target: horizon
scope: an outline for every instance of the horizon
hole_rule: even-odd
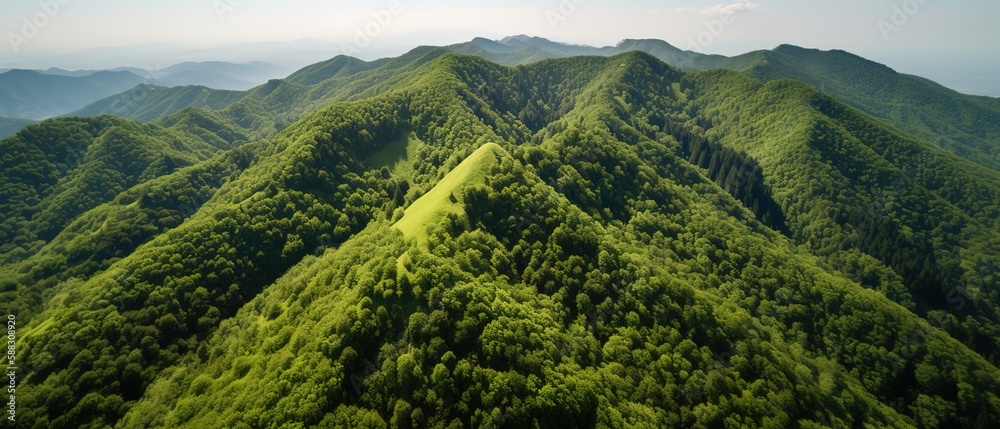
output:
[[[41,72],[60,70],[70,72],[93,71],[129,71],[126,69],[139,69],[152,72],[187,63],[224,63],[242,65],[257,63],[287,68],[288,72],[275,78],[283,78],[299,69],[343,55],[349,56],[368,62],[384,58],[395,58],[421,46],[435,46],[444,47],[468,42],[480,38],[497,41],[516,36],[538,37],[564,45],[599,48],[618,45],[628,40],[655,40],[663,42],[682,50],[690,51],[666,40],[653,38],[626,38],[614,43],[601,46],[557,40],[526,34],[517,34],[496,38],[477,36],[467,40],[437,45],[420,44],[394,50],[357,52],[344,51],[343,46],[334,46],[341,51],[332,50],[325,55],[315,48],[292,52],[299,55],[277,56],[273,58],[230,59],[211,57],[201,51],[218,52],[214,49],[185,51],[196,54],[189,58],[177,58],[145,63],[128,63],[112,62],[102,66],[43,65],[20,67],[11,67],[0,64],[0,73],[15,70],[29,70]],[[952,69],[950,74],[941,69],[921,70],[879,61],[851,51],[837,48],[825,49],[788,43],[782,43],[771,47],[751,50],[734,54],[724,54],[692,51],[709,55],[722,55],[733,57],[757,51],[773,50],[782,45],[825,51],[841,50],[889,67],[897,72],[922,77],[963,94],[1000,98],[1000,70],[968,69]],[[249,49],[254,46],[327,45],[332,43],[311,39],[296,40],[298,41],[250,43],[218,47],[218,51],[232,51],[236,48]],[[117,48],[125,50],[149,50],[152,44]],[[110,48],[94,48],[98,50]]]
[[[181,0],[167,4],[135,4],[121,0],[85,5],[71,0],[16,0],[6,5],[0,26],[7,43],[0,43],[0,69],[20,68],[29,69],[102,70],[125,67],[153,70],[184,62],[217,61],[239,63],[257,61],[298,68],[345,54],[365,60],[398,56],[420,45],[445,46],[469,41],[476,37],[498,40],[512,35],[523,34],[568,44],[612,46],[624,39],[659,39],[685,51],[733,56],[786,44],[821,50],[844,50],[908,74],[928,78],[960,92],[1000,97],[1000,57],[982,54],[990,51],[990,41],[1000,37],[1000,31],[990,21],[1000,13],[1000,4],[983,0],[966,0],[946,3],[927,0],[850,0],[846,3],[802,5],[792,0],[769,0],[728,2],[696,0],[611,2],[598,0],[490,1],[471,6],[450,0],[388,0],[351,4],[298,0],[278,4],[248,0]]]

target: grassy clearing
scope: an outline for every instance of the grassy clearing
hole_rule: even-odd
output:
[[[433,188],[427,193],[412,203],[403,216],[394,226],[405,234],[407,238],[415,239],[420,243],[424,243],[427,238],[428,228],[435,225],[449,213],[464,215],[464,211],[461,200],[461,190],[468,186],[481,183],[498,161],[500,156],[507,156],[505,151],[499,146],[493,143],[488,143],[478,149],[450,172]]]
[[[412,160],[417,159],[419,149],[424,143],[416,137],[415,133],[406,133],[398,139],[389,143],[385,148],[367,158],[364,162],[373,168],[378,169],[386,166],[395,176],[404,178],[408,180],[412,178],[413,165]]]

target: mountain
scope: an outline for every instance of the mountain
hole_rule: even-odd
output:
[[[222,90],[247,90],[274,78],[287,75],[292,70],[278,65],[259,62],[240,64],[221,62],[188,62],[153,71],[136,68],[121,68],[109,71],[93,70],[71,71],[55,68],[42,71],[26,70],[9,70],[0,74],[0,115],[29,120],[39,120],[67,114],[97,115],[105,113],[129,116],[128,109],[139,95],[151,91],[153,85],[173,87],[184,86],[169,105],[150,112],[139,112],[135,118],[150,120],[190,107],[204,107],[221,108],[227,105],[223,100],[232,100],[235,93],[224,91],[209,96],[207,87]],[[154,103],[163,103],[164,99],[155,99]]]
[[[134,67],[120,67],[108,70],[129,72],[145,78],[147,83],[170,87],[177,86],[205,86],[217,89],[230,90],[247,90],[263,83],[271,79],[283,77],[294,70],[287,67],[263,62],[236,63],[217,61],[207,62],[185,62],[176,64],[160,69],[151,70]],[[105,70],[77,70],[73,71],[56,68],[50,68],[39,72],[49,75],[73,77],[86,77]]]
[[[273,42],[251,42],[218,45],[206,48],[196,48],[186,44],[174,43],[144,43],[133,45],[95,48],[61,54],[58,56],[60,64],[72,64],[85,69],[105,69],[110,66],[123,64],[142,65],[141,70],[161,70],[180,61],[199,62],[225,62],[233,64],[245,64],[259,62],[300,67],[331,57],[342,51],[341,47],[329,40],[311,39],[299,39]]]
[[[568,56],[589,54],[596,55],[596,49],[584,46],[578,46],[553,42],[543,38],[522,35],[509,37],[496,41],[483,38],[476,38],[469,42],[448,46],[449,50],[463,54],[479,56],[501,64],[512,65],[525,64],[553,58],[563,58]]]
[[[283,77],[293,71],[285,67],[262,62],[254,62],[242,64],[223,62],[185,62],[152,72],[151,77],[154,84],[165,86],[205,86],[216,89],[229,90],[247,90],[257,86],[271,79]]]
[[[45,74],[62,76],[73,77],[83,77],[91,75],[100,71],[98,70],[78,70],[72,71],[54,67],[41,71],[40,69],[39,71]],[[114,71],[123,71],[121,70],[111,70]]]
[[[219,109],[219,113],[228,117],[242,127],[255,131],[258,138],[263,138],[283,129],[307,113],[313,113],[331,103],[367,94],[371,95],[387,89],[392,81],[397,79],[400,71],[409,70],[448,52],[439,48],[426,47],[416,49],[400,57],[368,62],[345,56],[339,56],[327,61],[305,67],[283,79],[274,79],[249,91],[237,92],[191,87],[155,88],[141,86],[95,103],[75,113],[81,115],[118,114],[130,119],[147,120],[163,119],[172,112],[189,107],[209,107]]]
[[[803,83],[787,79],[763,80],[734,70],[683,71],[642,52],[552,59],[514,67],[426,46],[374,64],[339,57],[258,87],[219,111],[189,107],[146,124],[109,116],[48,120],[3,141],[0,300],[19,326],[18,418],[34,427],[467,427],[696,427],[991,427],[1000,417],[1000,279],[1000,173],[957,156]]]
[[[996,151],[1000,142],[1000,111],[994,98],[963,95],[923,78],[898,73],[888,67],[842,51],[822,51],[783,45],[772,51],[763,51],[732,58],[724,63],[762,80],[793,79],[811,84],[836,98],[909,132],[934,142],[942,148],[979,164],[1000,171],[1000,154]]]
[[[122,92],[137,85],[143,81],[141,77],[129,72],[100,72],[81,77],[50,75],[35,71],[23,70],[11,70],[0,75],[0,116],[6,116],[34,120],[38,120],[56,116],[79,109],[90,103],[105,97]]]
[[[1000,156],[995,148],[1000,144],[1000,102],[995,98],[963,95],[922,78],[898,73],[887,67],[842,51],[822,51],[783,45],[771,51],[757,51],[734,57],[708,55],[681,50],[661,40],[624,40],[617,45],[599,48],[553,42],[543,38],[521,35],[496,41],[480,38],[446,48],[451,51],[478,56],[503,64],[516,65],[576,55],[612,56],[632,51],[646,52],[673,66],[689,71],[723,68],[741,71],[763,80],[792,79],[813,85],[841,101],[894,125],[904,131],[935,142],[942,148],[988,168],[1000,170]],[[189,106],[219,109],[226,107],[237,95],[203,89],[185,88],[150,99],[151,106],[144,106],[145,101],[136,102],[136,93],[145,93],[144,86],[108,98],[73,113],[86,115],[115,114],[134,119],[149,121]],[[249,88],[255,75],[257,83],[280,74],[277,66],[255,63],[243,65],[227,63],[185,63],[159,71],[150,79],[159,79],[161,85],[203,85],[215,88]],[[391,59],[367,62],[344,56],[307,67],[290,76],[283,82],[312,85],[331,79],[377,68]],[[122,99],[131,107],[122,109]]]
[[[741,71],[763,80],[791,79],[814,85],[837,99],[908,132],[933,141],[942,148],[988,168],[1000,171],[1000,128],[1000,109],[996,98],[964,95],[923,78],[899,73],[885,66],[842,51],[823,51],[784,45],[770,51],[757,51],[734,57],[707,55],[678,49],[660,40],[624,40],[615,46],[598,48],[563,44],[536,37],[517,36],[497,41],[481,39],[447,47],[453,51],[478,56],[507,65],[524,64],[550,58],[561,58],[574,55],[616,55],[630,51],[646,52],[673,66],[692,71],[722,68]]]
[[[96,102],[70,114],[77,116],[93,116],[110,114],[129,119],[147,122],[162,119],[176,112],[189,107],[206,108],[213,110],[222,110],[239,101],[247,99],[237,107],[255,103],[258,99],[270,97],[275,85],[288,86],[295,86],[296,96],[282,95],[291,102],[307,104],[305,90],[321,83],[346,78],[358,73],[376,68],[388,61],[365,62],[351,57],[339,56],[331,60],[311,65],[299,70],[282,80],[278,80],[251,91],[232,91],[210,88],[203,86],[188,86],[166,87],[144,84]]]
[[[109,201],[119,193],[138,184],[207,159],[223,150],[232,148],[243,139],[241,131],[222,121],[213,113],[190,110],[175,117],[169,126],[143,125],[109,116],[50,120],[24,129],[13,137],[2,141],[5,156],[1,165],[4,201],[0,208],[4,220],[0,225],[0,237],[4,237],[0,251],[14,261],[22,254],[30,253],[56,236],[77,217],[96,207]]]
[[[347,77],[362,72],[374,69],[392,60],[386,59],[369,62],[364,61],[351,57],[341,55],[330,60],[308,66],[293,73],[287,77],[286,81],[297,84],[306,85],[314,85],[330,79],[341,77]]]
[[[108,114],[139,121],[148,122],[164,118],[186,108],[207,108],[213,110],[221,110],[244,97],[246,93],[242,91],[217,90],[202,86],[180,86],[170,88],[147,84],[142,84],[128,91],[100,100],[68,115],[75,116],[97,116]]]
[[[648,53],[671,65],[684,69],[695,70],[706,68],[700,64],[712,59],[723,59],[727,57],[706,55],[689,51],[683,51],[661,40],[650,39],[638,40],[628,39],[621,41],[617,46],[596,47],[555,42],[544,38],[520,35],[497,40],[491,40],[483,38],[476,38],[469,42],[447,46],[449,50],[460,53],[479,56],[501,64],[512,65],[527,64],[545,59],[562,58],[585,55],[612,56],[632,51],[640,51]]]

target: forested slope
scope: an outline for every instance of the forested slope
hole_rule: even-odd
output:
[[[599,48],[553,42],[543,38],[521,35],[497,41],[478,38],[468,42],[440,48],[424,47],[399,57],[367,62],[344,56],[306,67],[283,80],[274,80],[248,92],[225,91],[199,87],[159,88],[143,85],[97,102],[73,114],[91,116],[111,114],[142,121],[154,121],[186,107],[203,107],[220,110],[239,100],[245,101],[235,111],[234,120],[253,118],[265,121],[270,132],[279,131],[305,113],[314,112],[332,102],[345,100],[363,93],[366,85],[377,85],[391,78],[385,72],[418,64],[414,59],[420,56],[430,59],[448,51],[477,56],[502,64],[514,66],[579,55],[611,56],[640,50],[686,72],[721,68],[739,71],[764,81],[791,79],[810,84],[838,100],[886,122],[907,133],[931,142],[965,159],[994,170],[1000,170],[1000,127],[1000,101],[995,98],[961,94],[926,79],[897,72],[886,66],[840,50],[824,51],[783,44],[772,50],[755,51],[732,57],[683,50],[657,39],[626,39],[616,45]]]
[[[887,122],[906,132],[928,140],[966,159],[995,170],[1000,170],[1000,156],[997,148],[1000,144],[1000,105],[997,98],[965,95],[920,77],[899,73],[884,65],[838,50],[826,51],[783,45],[771,50],[762,50],[731,57],[682,50],[661,40],[649,39],[639,40],[627,39],[614,46],[600,48],[561,44],[537,37],[515,36],[498,41],[480,39],[446,47],[452,51],[478,56],[507,65],[527,64],[547,59],[578,55],[612,56],[631,51],[646,52],[673,66],[686,71],[694,71],[721,68],[740,71],[762,80],[794,79],[812,85],[839,100]]]
[[[724,67],[743,71],[762,80],[793,79],[811,84],[839,100],[864,111],[916,136],[921,137],[966,159],[995,170],[1000,170],[1000,110],[993,99],[962,94],[920,77],[898,73],[890,68],[843,51],[823,51],[783,45],[771,51],[760,51],[716,62],[706,62],[701,68]]]
[[[17,260],[34,251],[43,243],[53,238],[74,218],[113,198],[121,192],[136,185],[206,159],[222,151],[234,148],[246,139],[242,131],[210,112],[191,111],[168,126],[140,124],[112,116],[58,119],[31,126],[0,143],[0,182],[3,196],[0,211],[3,220],[0,224],[0,254],[5,261]]]
[[[229,91],[196,86],[184,86],[167,88],[143,84],[123,93],[103,99],[73,113],[79,116],[115,115],[142,122],[161,122],[190,107],[212,110],[248,131],[254,139],[265,139],[284,129],[307,114],[313,113],[333,103],[384,91],[414,68],[447,52],[444,48],[422,47],[396,58],[389,58],[368,62],[345,56],[339,56],[328,61],[308,66],[283,79],[275,79],[247,91]]]
[[[166,117],[172,114],[190,107],[220,110],[239,100],[246,94],[242,91],[232,91],[212,89],[202,86],[189,86],[165,87],[147,84],[143,84],[124,92],[95,102],[69,115],[76,116],[96,116],[108,114],[143,122],[149,122]]]
[[[18,320],[25,389],[18,415],[34,427],[500,427],[841,427],[988,427],[1000,418],[996,258],[998,241],[996,173],[900,132],[801,83],[781,80],[766,83],[735,71],[684,73],[646,54],[566,58],[513,67],[423,47],[370,69],[342,59],[258,88],[218,113],[190,109],[151,126],[106,117],[48,121],[4,141],[14,155],[58,164],[35,153],[49,133],[68,132],[95,146],[116,134],[96,127],[105,121],[135,132],[127,141],[152,141],[178,127],[221,138],[180,148],[194,160],[167,170],[138,171],[60,222],[44,222],[46,204],[21,204],[17,234],[30,237],[0,270]],[[53,178],[30,181],[5,163],[3,173],[46,201],[67,198]],[[104,170],[86,163],[80,174]],[[130,161],[157,164],[137,154]]]

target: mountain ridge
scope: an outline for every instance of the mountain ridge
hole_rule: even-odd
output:
[[[39,427],[117,426],[130,427],[225,427],[281,424],[461,427],[503,424],[514,426],[804,426],[988,427],[999,417],[997,278],[981,274],[997,264],[996,185],[989,170],[898,131],[804,83],[783,79],[765,81],[731,69],[685,72],[642,52],[548,60],[512,67],[430,46],[345,77],[335,63],[318,66],[329,80],[272,81],[220,111],[188,108],[148,126],[117,119],[140,136],[172,124],[213,122],[221,149],[207,159],[125,188],[14,265],[0,265],[3,292],[37,299],[11,304],[25,319],[21,360],[26,361],[24,415]],[[429,231],[423,246],[411,241],[392,222],[424,197],[451,202],[430,193],[473,156],[494,144],[510,155],[481,180],[456,192],[464,216],[419,216],[417,228]],[[123,235],[137,241],[91,268],[80,257]],[[405,169],[372,161],[406,139]],[[28,128],[59,137],[61,119]],[[765,217],[780,211],[788,231],[777,230]],[[295,113],[279,128],[273,111]],[[10,153],[34,154],[31,140]]]
[[[594,48],[581,45],[563,44],[536,37],[520,36],[497,41],[480,38],[461,44],[446,46],[447,50],[482,57],[505,65],[515,65],[565,57],[569,53],[605,56],[621,54],[629,50],[640,50],[651,54],[661,60],[687,71],[723,68],[741,71],[762,80],[794,79],[813,85],[847,103],[906,131],[935,142],[943,148],[991,169],[1000,169],[1000,156],[994,148],[1000,144],[1000,130],[990,118],[1000,117],[1000,99],[963,95],[922,78],[898,73],[884,65],[839,50],[825,51],[781,45],[770,51],[755,51],[733,57],[710,55],[681,50],[664,41],[652,39],[625,39],[613,47]],[[344,57],[304,68],[290,75],[290,82],[312,85],[376,68],[393,60],[388,58],[369,62]],[[114,112],[98,109],[87,109],[88,114]],[[439,49],[432,46],[413,50],[405,56],[423,49]],[[325,72],[321,64],[336,68]],[[167,110],[153,107],[147,110],[163,112]],[[507,39],[515,44],[504,45]],[[981,118],[970,122],[967,118]],[[960,110],[956,115],[954,105]]]
[[[490,171],[502,159],[511,156],[496,143],[486,143],[467,157],[444,177],[429,191],[410,205],[399,220],[392,227],[398,229],[406,236],[425,243],[427,236],[426,229],[441,223],[441,219],[452,214],[464,214],[463,202],[460,197],[469,186],[483,185]]]

